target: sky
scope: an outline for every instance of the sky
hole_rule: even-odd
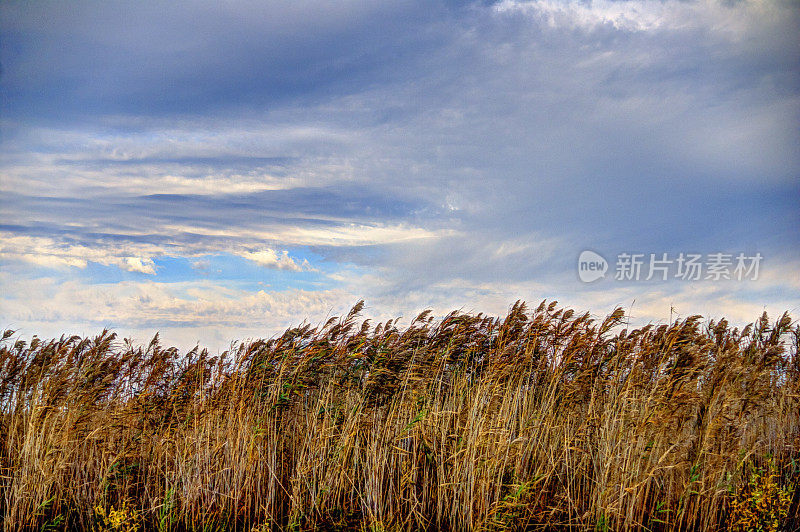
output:
[[[800,313],[800,5],[794,0],[698,0],[306,1],[5,1],[0,6],[0,326],[27,336],[93,335],[106,328],[143,343],[159,330],[165,344],[223,350],[234,340],[271,336],[303,322],[318,324],[365,299],[364,318],[408,321],[427,308],[440,317],[452,310],[503,315],[518,298],[535,305],[544,298],[601,317],[621,305],[636,323],[661,323],[695,314],[744,325],[762,314]]]

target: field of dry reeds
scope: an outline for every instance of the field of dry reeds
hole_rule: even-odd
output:
[[[782,530],[798,526],[800,463],[800,330],[786,314],[773,323],[765,316],[743,330],[695,316],[667,325],[628,330],[621,309],[600,321],[544,302],[533,311],[517,302],[505,318],[453,313],[439,321],[424,313],[408,325],[359,323],[360,302],[349,315],[317,327],[296,327],[273,339],[243,342],[217,357],[197,348],[187,353],[161,346],[157,337],[148,346],[136,346],[107,332],[91,338],[20,341],[8,330],[0,347],[0,518],[3,530],[220,530]]]

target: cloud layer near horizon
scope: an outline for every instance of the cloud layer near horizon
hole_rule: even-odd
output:
[[[0,24],[3,221],[0,225],[1,325],[41,334],[112,326],[123,333],[167,330],[179,342],[205,341],[217,347],[234,337],[271,334],[288,325],[343,312],[359,298],[366,298],[372,316],[408,315],[426,308],[501,312],[516,299],[553,298],[600,313],[635,301],[641,319],[668,319],[671,309],[753,320],[762,309],[798,311],[799,269],[800,85],[799,8],[787,1],[504,1],[498,2],[296,3],[109,3],[5,2]],[[761,279],[748,283],[579,283],[574,262],[585,248],[610,258],[619,253],[760,253],[765,257]]]

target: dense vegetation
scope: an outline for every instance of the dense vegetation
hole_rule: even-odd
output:
[[[534,312],[518,302],[504,319],[455,313],[437,321],[424,312],[408,325],[358,323],[361,303],[346,318],[288,330],[281,337],[238,344],[218,357],[198,348],[183,354],[154,340],[147,346],[135,346],[105,331],[96,338],[17,341],[8,330],[0,347],[0,513],[4,530],[489,530],[636,529],[663,530],[789,528],[797,524],[800,462],[800,329],[785,315],[773,323],[765,316],[742,331],[695,316],[667,325],[627,330],[620,309],[601,322],[543,302]]]

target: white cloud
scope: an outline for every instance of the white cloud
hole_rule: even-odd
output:
[[[61,254],[45,253],[29,253],[13,254],[0,252],[0,257],[15,259],[21,260],[28,263],[47,268],[61,268],[70,267],[85,268],[87,264],[86,260],[78,257]]]
[[[665,8],[656,2],[624,1],[619,2],[597,1],[589,3],[552,0],[538,0],[528,1],[504,0],[493,7],[498,13],[521,12],[531,16],[537,16],[544,20],[550,27],[561,27],[589,29],[608,24],[617,29],[636,31],[658,28],[665,22]]]
[[[152,275],[155,275],[155,265],[152,259],[148,258],[132,257],[125,257],[122,263],[122,268],[132,272],[144,273]]]
[[[163,226],[164,230],[173,234],[185,233],[195,235],[240,240],[246,245],[252,246],[254,242],[275,241],[286,245],[305,246],[364,246],[386,244],[408,241],[431,239],[453,234],[453,230],[439,230],[435,231],[413,226],[409,224],[389,224],[377,223],[368,225],[351,223],[322,227],[304,227],[286,224],[279,225],[265,223],[257,230],[236,227],[220,228],[211,228],[186,224],[179,225],[169,224]]]
[[[30,155],[30,160],[14,162],[4,165],[4,188],[8,190],[29,190],[35,186],[43,197],[63,197],[67,192],[77,196],[84,194],[99,196],[107,194],[114,198],[126,196],[161,194],[213,195],[224,194],[249,194],[267,191],[283,190],[304,184],[302,178],[271,175],[268,170],[257,168],[244,172],[228,169],[210,168],[206,165],[187,161],[183,163],[155,162],[145,160],[119,166],[88,158],[64,163],[64,157],[72,154],[62,153],[55,155]],[[59,187],[52,187],[53,179],[58,179]]]
[[[394,243],[427,239],[433,239],[454,233],[452,230],[433,231],[405,224],[397,224],[393,225],[383,224],[368,225],[360,224],[348,224],[340,226],[322,229],[322,228],[289,227],[283,228],[280,234],[281,241],[293,242],[302,245],[351,246],[362,246]]]
[[[652,0],[594,0],[587,2],[572,0],[504,0],[493,6],[496,13],[508,13],[519,12],[543,20],[552,28],[575,28],[591,30],[604,26],[610,26],[617,30],[639,32],[662,30],[675,31],[701,27],[736,38],[749,29],[767,21],[775,22],[785,8],[780,3],[759,0],[730,3],[714,0],[703,0],[688,2],[677,0],[656,1]]]
[[[55,237],[33,237],[0,231],[0,258],[13,261],[19,261],[50,268],[63,268],[67,267],[86,268],[89,261],[108,266],[116,266],[127,271],[156,275],[155,266],[151,256],[161,254],[161,247],[151,244],[130,244],[122,246],[109,245],[108,243],[66,243]]]
[[[111,327],[122,336],[133,336],[143,342],[159,330],[165,342],[187,348],[198,341],[213,350],[224,349],[231,340],[270,336],[305,321],[318,325],[332,315],[343,315],[358,299],[365,298],[367,305],[363,317],[378,320],[401,317],[405,323],[422,310],[430,308],[440,317],[453,310],[504,315],[515,300],[522,299],[534,306],[543,299],[558,300],[560,304],[601,317],[620,305],[630,313],[632,326],[666,322],[671,318],[700,314],[707,318],[727,317],[732,324],[740,326],[757,319],[765,309],[773,319],[787,309],[796,319],[800,313],[800,299],[794,294],[791,263],[769,268],[773,273],[752,285],[738,284],[739,292],[722,283],[704,282],[640,286],[610,286],[602,290],[592,290],[574,280],[568,282],[500,281],[479,282],[458,278],[430,283],[421,290],[405,290],[379,274],[370,272],[344,271],[336,275],[338,288],[319,290],[252,291],[226,281],[199,281],[168,283],[148,281],[128,281],[111,284],[90,284],[75,280],[62,281],[50,278],[24,279],[0,271],[0,285],[4,286],[4,296],[0,303],[0,326],[18,329],[23,335],[58,336],[64,333],[94,334],[104,327]]]
[[[0,302],[0,327],[11,327],[24,335],[59,336],[64,333],[95,334],[107,326],[123,336],[133,335],[142,340],[160,330],[165,341],[187,348],[196,340],[213,349],[223,349],[230,340],[241,340],[247,337],[267,337],[300,323],[303,319],[322,320],[333,312],[341,316],[357,298],[343,290],[314,291],[295,289],[283,291],[247,291],[232,285],[201,282],[163,283],[129,281],[111,284],[88,284],[75,280],[63,282],[50,278],[26,279],[12,278],[6,273],[0,273],[0,282],[4,287],[4,297]]]
[[[214,229],[191,225],[179,226],[168,224],[161,227],[152,227],[150,232],[174,235],[168,243],[142,241],[142,233],[133,231],[112,241],[99,237],[83,237],[78,233],[68,241],[57,236],[35,236],[21,235],[8,231],[0,231],[0,258],[50,268],[86,268],[88,262],[117,267],[126,271],[158,275],[153,257],[176,256],[191,258],[226,252],[240,256],[264,267],[290,271],[317,271],[306,259],[298,263],[286,250],[258,249],[263,242],[278,242],[285,245],[308,246],[362,246],[429,241],[454,233],[450,231],[431,231],[403,224],[393,225],[377,224],[373,225],[349,224],[324,228],[306,228],[287,225],[264,226],[261,230],[232,227],[224,229]],[[209,264],[197,263],[195,267],[201,269]],[[197,241],[198,235],[206,238]]]
[[[305,260],[300,264],[290,257],[288,251],[284,250],[279,252],[272,249],[268,249],[259,251],[242,253],[241,256],[260,265],[265,267],[298,272],[309,269],[310,267],[309,263]]]

